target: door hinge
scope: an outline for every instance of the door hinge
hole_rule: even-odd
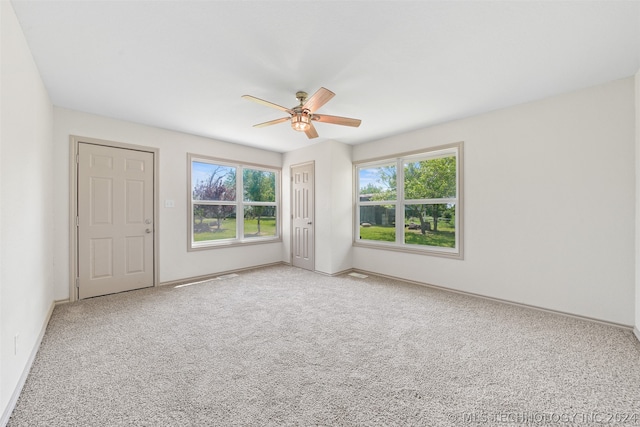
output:
[[[76,227],[79,227],[79,216],[76,216],[75,223]]]
[[[75,287],[78,288],[79,288],[79,278],[75,278]]]
[[[79,164],[79,154],[76,154],[76,163]]]

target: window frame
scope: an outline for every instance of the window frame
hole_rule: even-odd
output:
[[[463,252],[464,196],[463,186],[464,156],[464,142],[458,142],[416,151],[406,152],[378,158],[361,160],[353,163],[354,191],[353,246],[396,251],[449,258],[462,260],[464,256]],[[455,204],[455,247],[452,248],[405,243],[405,206],[417,204]],[[456,196],[452,197],[428,199],[405,199],[404,169],[406,164],[417,161],[428,160],[451,156],[456,156]],[[395,200],[368,201],[360,201],[360,170],[370,168],[390,165],[396,165],[396,195]],[[395,241],[365,240],[360,239],[360,223],[361,207],[394,205],[395,211]]]
[[[228,247],[281,242],[282,238],[281,228],[282,224],[281,201],[281,168],[266,165],[243,162],[191,153],[187,153],[187,251],[196,251]],[[235,201],[217,200],[206,201],[193,199],[193,166],[194,162],[235,168],[236,182]],[[236,237],[225,239],[196,242],[194,238],[194,205],[205,205],[234,206],[236,219]],[[244,237],[244,225],[245,208],[252,206],[273,206],[276,211],[276,224],[275,235],[259,237]],[[248,169],[275,173],[275,202],[253,201],[245,201],[244,188],[244,172]]]

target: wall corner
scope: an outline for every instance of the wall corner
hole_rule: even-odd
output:
[[[635,105],[635,197],[635,301],[635,325],[634,332],[637,338],[640,340],[640,249],[640,69],[635,75],[634,95]]]

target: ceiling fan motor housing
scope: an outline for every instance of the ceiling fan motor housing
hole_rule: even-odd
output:
[[[296,94],[296,98],[300,103],[300,105],[303,105],[306,100],[308,96],[308,95],[306,92],[302,91],[298,91]]]

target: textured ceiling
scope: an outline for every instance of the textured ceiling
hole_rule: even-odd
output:
[[[640,2],[630,1],[508,1],[258,1],[11,1],[54,105],[285,153],[327,139],[356,144],[633,75],[640,69]],[[282,112],[240,98],[246,93],[288,107],[296,106],[295,91],[304,90],[311,94],[323,85],[337,95],[317,112],[363,119],[359,129],[321,123],[315,124],[320,137],[309,141],[303,133],[294,132],[287,123],[256,129],[252,125],[285,116]]]

